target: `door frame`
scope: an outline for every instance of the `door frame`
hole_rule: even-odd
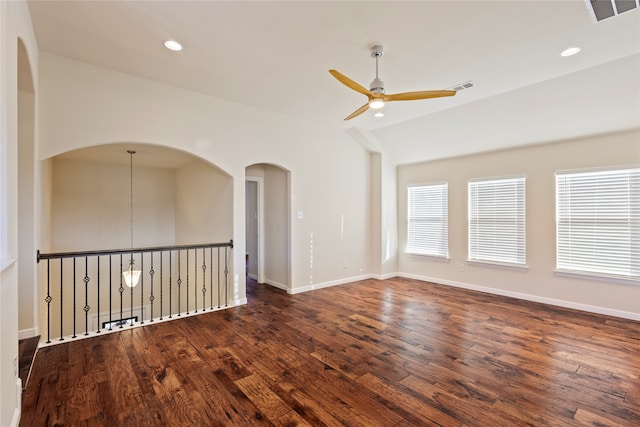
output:
[[[255,182],[257,186],[257,212],[258,216],[257,227],[257,250],[258,254],[257,259],[257,283],[265,283],[264,260],[265,241],[264,240],[264,178],[255,176],[245,176],[245,182]],[[246,223],[245,225],[245,233],[246,231]]]

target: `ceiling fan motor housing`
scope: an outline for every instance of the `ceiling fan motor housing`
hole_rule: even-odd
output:
[[[384,83],[381,79],[377,78],[376,78],[371,82],[370,87],[370,91],[374,94],[385,94]]]

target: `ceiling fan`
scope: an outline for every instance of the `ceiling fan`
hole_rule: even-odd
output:
[[[454,90],[438,90],[426,91],[406,92],[394,94],[385,94],[384,83],[378,76],[378,60],[383,54],[383,50],[382,46],[376,45],[371,48],[371,55],[376,61],[376,78],[371,82],[369,90],[349,78],[336,70],[329,70],[330,73],[339,81],[348,87],[368,97],[368,102],[348,116],[344,120],[349,120],[365,112],[370,108],[375,109],[379,109],[383,107],[386,102],[397,101],[419,100],[439,97],[454,96],[457,92]]]

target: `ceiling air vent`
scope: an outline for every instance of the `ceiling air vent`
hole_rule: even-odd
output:
[[[601,21],[639,7],[639,0],[585,0],[589,12],[595,22]]]
[[[463,83],[450,87],[444,90],[453,90],[458,91],[470,88],[475,86],[475,83],[471,81],[470,81]]]

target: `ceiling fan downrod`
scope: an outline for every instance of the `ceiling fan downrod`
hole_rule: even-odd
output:
[[[376,74],[375,78],[370,85],[370,89],[371,93],[376,94],[385,94],[384,83],[380,78],[378,73],[379,69],[378,59],[384,54],[382,46],[376,45],[371,48],[371,57],[375,58],[376,64]]]

